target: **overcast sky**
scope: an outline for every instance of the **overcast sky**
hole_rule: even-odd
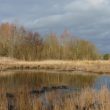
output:
[[[21,24],[33,30],[39,31],[41,33],[47,33],[53,31],[57,33],[62,33],[65,28],[69,29],[75,36],[80,36],[81,38],[85,38],[90,40],[95,43],[102,53],[103,52],[110,52],[110,0],[0,0],[0,22],[12,22],[16,23]]]

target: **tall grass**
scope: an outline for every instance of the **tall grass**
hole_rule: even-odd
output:
[[[12,99],[10,100],[14,100],[14,102],[13,106],[17,108],[15,109],[14,110],[18,109],[16,110],[109,110],[110,106],[110,91],[106,88],[102,88],[101,90],[97,91],[94,90],[89,88],[85,89],[84,89],[79,93],[70,93],[63,95],[62,95],[57,91],[56,91],[45,93],[45,95],[40,97],[35,95],[31,96],[29,93],[29,90],[27,88],[23,88],[18,91],[14,92],[10,92],[14,95],[14,99]],[[7,99],[5,91],[2,90],[2,93],[0,90],[0,110],[10,110],[7,108],[8,103],[10,103]]]
[[[92,89],[88,88],[90,89],[86,89],[82,90],[83,91],[79,94],[69,94],[62,99],[64,100],[60,102],[62,103],[56,104],[54,105],[54,109],[52,110],[109,110],[110,108],[110,91],[105,87],[101,87],[103,88],[99,91],[96,91]]]
[[[65,71],[81,71],[94,73],[103,74],[107,73],[108,75],[110,72],[110,62],[108,61],[103,61],[99,60],[95,61],[89,61],[85,60],[81,61],[69,61],[57,60],[53,60],[37,61],[21,61],[23,60],[19,61],[14,59],[4,58],[0,58],[0,69],[1,71],[12,70],[18,70],[23,69],[21,70],[30,69],[34,69],[39,70],[41,69],[46,70],[50,70]]]

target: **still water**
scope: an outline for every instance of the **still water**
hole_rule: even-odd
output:
[[[1,76],[0,79],[0,87],[4,87],[8,89],[13,89],[13,88],[15,89],[26,86],[30,88],[34,88],[38,89],[37,88],[57,86],[64,86],[68,87],[69,90],[69,87],[71,91],[71,89],[78,90],[82,88],[91,87],[89,88],[99,89],[103,86],[105,86],[109,88],[110,90],[110,76],[108,75],[97,75],[93,73],[81,73],[77,72],[70,74],[72,73],[67,73],[65,74],[61,73],[39,72],[33,71],[35,72],[31,71],[33,72],[27,71],[18,71],[13,74],[8,75],[4,76]],[[62,89],[64,88],[59,88]],[[67,89],[66,90],[67,92]]]
[[[102,88],[104,86],[106,86],[109,90],[110,88],[110,76],[108,75],[99,75],[95,80],[93,83],[93,88],[98,89],[98,90]]]

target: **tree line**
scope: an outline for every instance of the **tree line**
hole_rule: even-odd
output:
[[[22,26],[18,26],[14,24],[7,23],[3,23],[1,24],[0,25],[0,56],[3,56],[15,58],[23,60],[40,60],[49,59],[68,60],[94,60],[99,59],[100,56],[98,50],[95,45],[91,42],[84,39],[82,39],[73,36],[66,30],[59,36],[58,37],[55,33],[51,33],[43,37],[37,32],[33,32],[27,29]]]

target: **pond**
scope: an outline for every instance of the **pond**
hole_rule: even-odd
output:
[[[48,108],[47,110],[50,110],[52,103],[53,105],[62,102],[61,99],[67,95],[72,93],[73,94],[79,94],[82,89],[83,91],[83,88],[88,88],[86,87],[92,88],[96,90],[100,90],[102,86],[105,86],[109,88],[110,90],[110,76],[106,75],[97,75],[94,73],[85,73],[81,72],[65,73],[52,72],[26,71],[17,71],[12,74],[6,75],[1,75],[0,80],[0,96],[1,94],[0,101],[1,103],[6,104],[6,102],[8,102],[8,105],[15,107],[15,108],[19,106],[19,110],[23,110],[24,108],[27,110],[32,110],[32,108],[36,108],[36,104],[38,106],[40,102],[42,109],[42,110],[46,110],[44,108]],[[7,107],[7,105],[6,105],[2,107]],[[12,104],[13,101],[13,105],[9,105]]]
[[[104,86],[108,88],[109,90],[110,88],[110,76],[108,75],[99,75],[95,80],[93,83],[93,88],[97,90],[99,90]]]
[[[79,89],[90,87],[90,88],[99,89],[103,86],[105,86],[109,88],[110,90],[110,76],[106,75],[97,75],[93,73],[86,73],[76,72],[76,71],[73,73],[57,73],[56,71],[56,73],[36,71],[17,71],[15,72],[13,73],[15,74],[5,75],[1,76],[0,79],[0,87],[10,89],[15,89],[20,88],[25,86],[26,87],[33,88],[31,89],[36,88],[36,89],[39,88],[46,86],[44,87],[59,86],[67,86],[68,88]]]

